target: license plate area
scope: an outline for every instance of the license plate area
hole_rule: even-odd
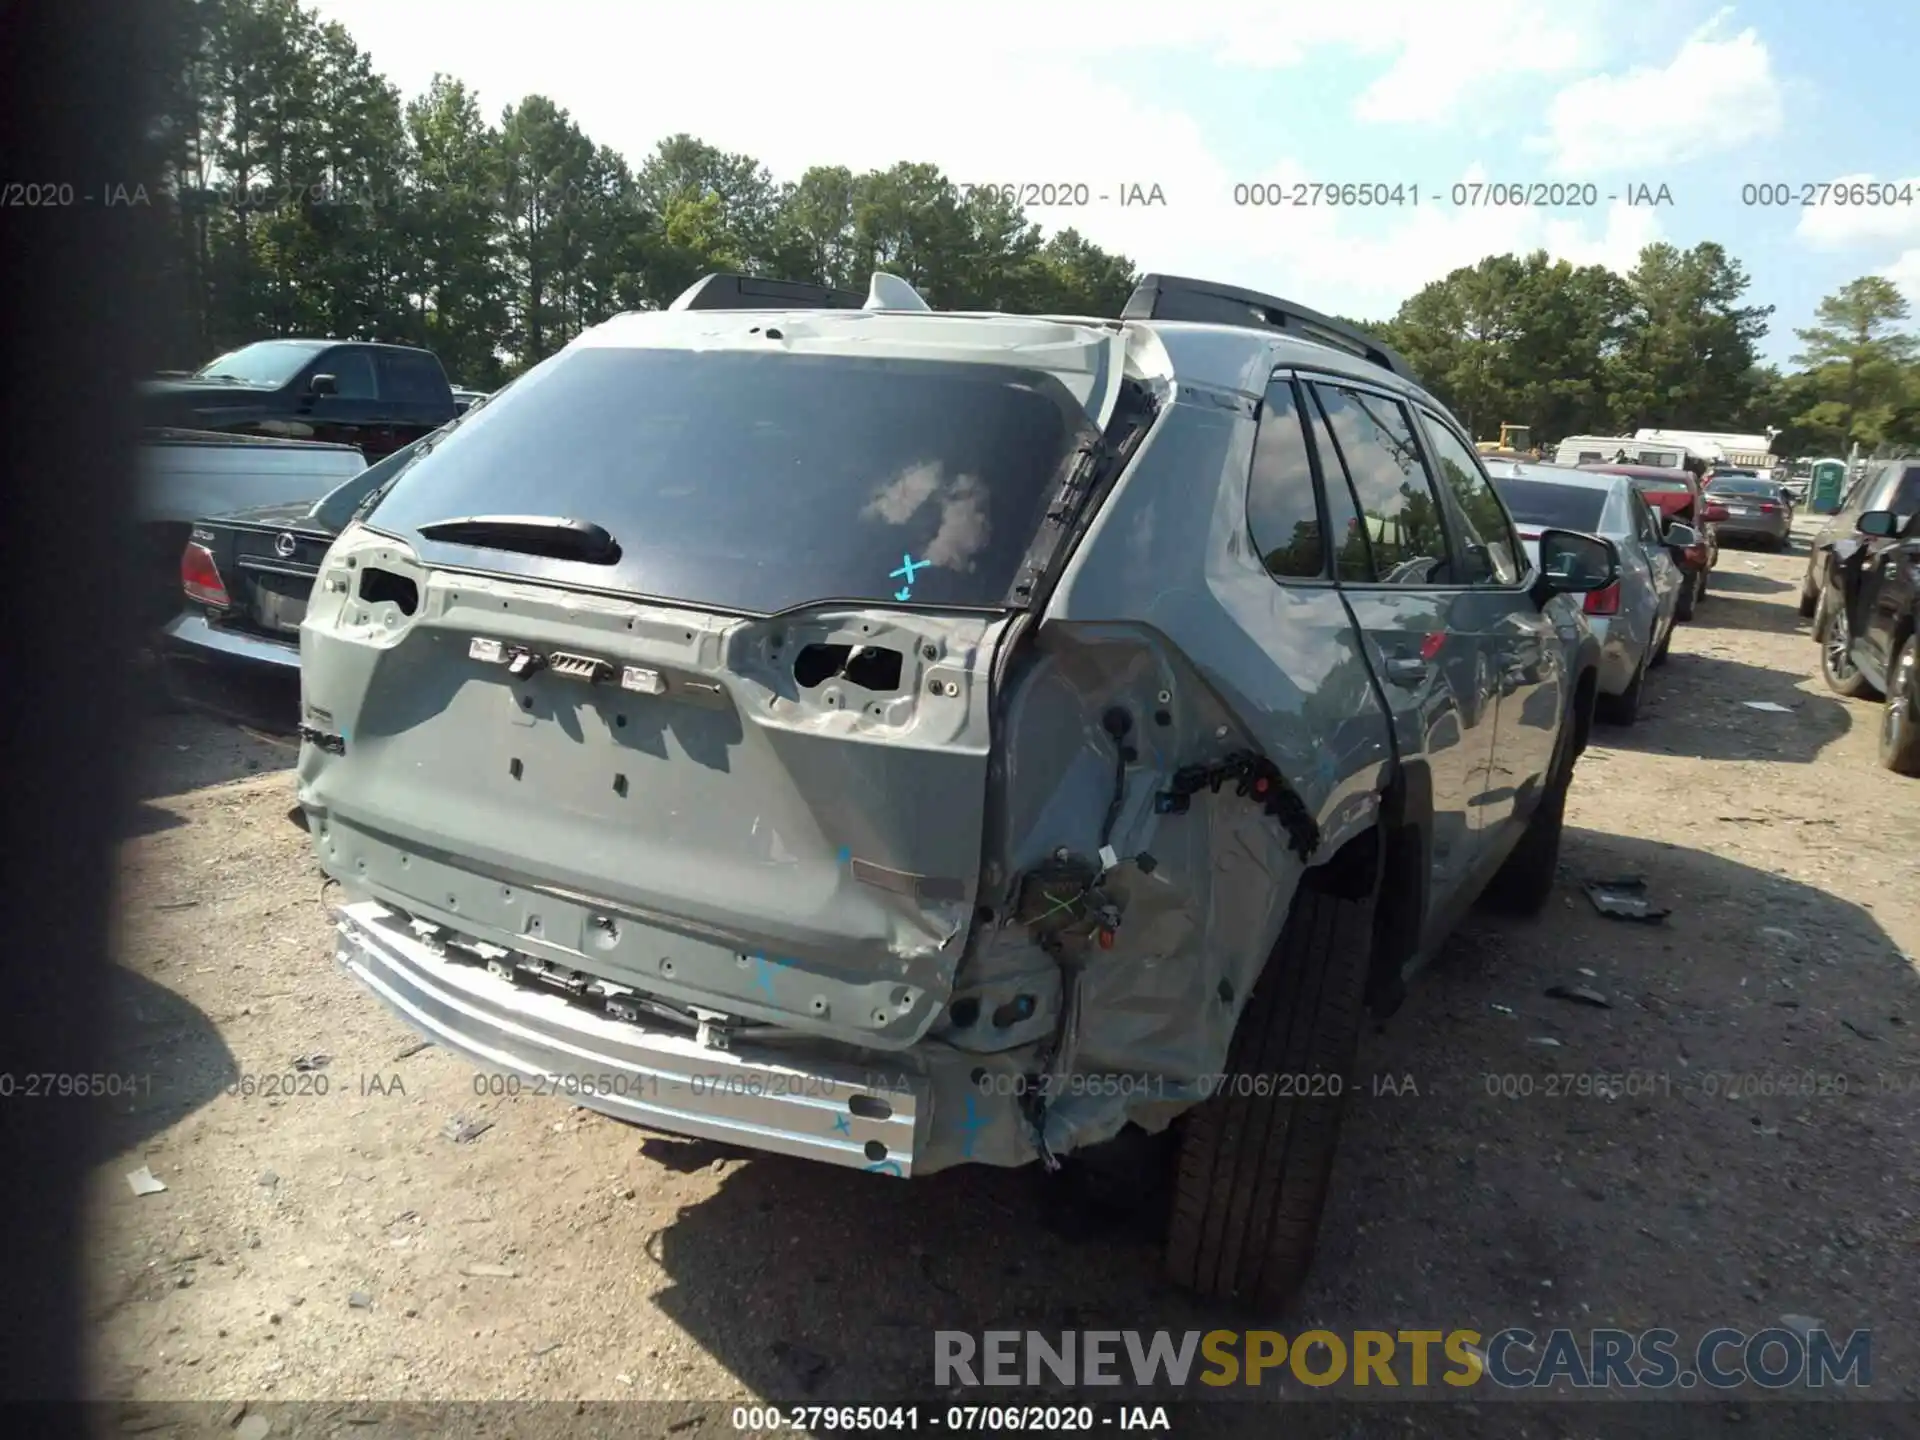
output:
[[[253,597],[251,606],[254,619],[264,628],[289,633],[297,633],[304,619],[313,579],[309,577],[295,577],[257,571],[251,573]]]

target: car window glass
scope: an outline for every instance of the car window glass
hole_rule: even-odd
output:
[[[1057,375],[1015,364],[745,350],[590,346],[564,350],[485,402],[399,475],[375,516],[377,530],[408,540],[423,561],[613,589],[738,613],[764,614],[825,601],[999,608],[1016,604],[1037,544],[1058,533],[1049,523],[1065,480],[1097,432],[1083,404]],[[474,514],[574,517],[606,528],[620,552],[607,564],[491,548],[421,534],[419,527]],[[565,465],[553,464],[556,437],[565,437]]]
[[[1448,564],[1447,540],[1438,499],[1425,469],[1405,409],[1397,401],[1337,385],[1317,383],[1310,387],[1321,407],[1338,456],[1354,489],[1380,582],[1415,585],[1457,583]]]
[[[332,374],[337,382],[336,397],[346,399],[374,399],[378,393],[372,356],[364,350],[342,350],[333,352],[320,360],[314,373]]]
[[[1304,424],[1319,462],[1334,574],[1340,580],[1366,584],[1377,579],[1366,526],[1362,523],[1353,490],[1324,417],[1317,404],[1310,401],[1305,405]]]
[[[1289,379],[1271,382],[1259,422],[1250,474],[1247,506],[1249,531],[1256,550],[1270,574],[1280,578],[1316,578],[1325,575],[1324,548],[1309,456],[1294,389]]]
[[[1903,516],[1908,516],[1920,511],[1920,467],[1905,468],[1893,488],[1892,497],[1883,507]]]
[[[444,380],[433,360],[424,355],[406,352],[384,352],[379,357],[380,389],[386,398],[404,402],[423,403],[444,402],[449,392]]]
[[[1509,585],[1518,582],[1522,571],[1507,515],[1496,492],[1464,442],[1430,412],[1423,412],[1427,434],[1432,444],[1439,473],[1450,490],[1466,526],[1465,542],[1469,583]]]
[[[1650,545],[1662,545],[1666,542],[1661,537],[1661,516],[1654,514],[1652,505],[1647,505],[1647,497],[1636,490],[1634,494],[1634,505],[1640,506],[1640,533]]]

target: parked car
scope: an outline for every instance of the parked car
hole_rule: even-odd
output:
[[[1677,522],[1694,532],[1695,543],[1674,552],[1685,578],[1677,615],[1681,621],[1691,620],[1695,607],[1707,598],[1711,572],[1719,563],[1717,524],[1725,508],[1707,501],[1701,480],[1687,468],[1618,464],[1597,464],[1578,467],[1593,473],[1628,475],[1667,527]]]
[[[1709,502],[1725,508],[1725,517],[1716,516],[1715,528],[1720,539],[1759,544],[1774,550],[1785,550],[1791,543],[1791,504],[1783,500],[1780,487],[1772,481],[1752,476],[1723,476],[1710,479],[1705,492]]]
[[[1665,662],[1687,581],[1671,549],[1695,543],[1693,532],[1676,521],[1669,532],[1630,478],[1553,465],[1514,463],[1488,466],[1495,486],[1515,520],[1532,561],[1539,535],[1551,527],[1593,533],[1613,541],[1620,555],[1620,580],[1613,586],[1586,594],[1583,610],[1601,648],[1597,716],[1603,721],[1625,725],[1637,719],[1647,671]]]
[[[1920,776],[1920,639],[1916,639],[1916,621],[1920,619],[1920,516],[1873,509],[1860,515],[1856,529],[1866,541],[1837,562],[1830,602],[1819,622],[1822,674],[1829,687],[1845,697],[1884,697],[1879,743],[1879,760],[1887,768],[1909,776]]]
[[[271,502],[310,501],[366,468],[365,458],[351,446],[177,430],[155,430],[143,436],[138,456],[134,519],[140,535],[139,626],[143,635],[164,624],[180,610],[179,566],[181,550],[196,519],[204,514]]]
[[[372,462],[438,428],[458,412],[447,377],[433,352],[412,347],[368,342],[309,339],[278,339],[257,342],[220,356],[186,378],[161,378],[144,384],[140,409],[146,424],[349,444]]]
[[[1475,898],[1536,911],[1552,892],[1565,796],[1587,736],[1600,655],[1577,598],[1620,582],[1620,555],[1604,538],[1548,527],[1527,556],[1465,430],[1379,341],[1284,299],[1177,277],[1147,276],[1117,322],[978,313],[929,317],[905,281],[876,275],[864,314],[790,301],[727,313],[727,290],[702,281],[666,311],[618,316],[579,337],[410,464],[330,550],[304,619],[298,797],[321,866],[349,889],[336,940],[341,963],[420,1031],[487,1070],[553,1082],[571,1100],[653,1127],[907,1177],[965,1162],[1020,1166],[1160,1133],[1173,1151],[1169,1269],[1203,1293],[1268,1304],[1307,1269],[1365,1009],[1382,1014]],[[1308,1076],[1283,1092],[1254,1076]]]
[[[324,553],[361,505],[427,444],[430,436],[389,455],[319,498],[246,508],[198,520],[174,559],[176,616],[162,630],[161,657],[168,692],[176,703],[269,730],[292,733],[299,725],[299,630]]]
[[[458,387],[454,387],[452,393],[457,411],[463,413],[475,402],[484,398],[487,392]]]
[[[1845,555],[1864,542],[1857,528],[1860,518],[1871,511],[1887,510],[1903,516],[1920,513],[1920,456],[1872,464],[1842,496],[1839,507],[1825,522],[1810,543],[1808,562],[1799,597],[1799,614],[1804,618],[1816,618],[1824,592],[1834,584],[1836,547]]]

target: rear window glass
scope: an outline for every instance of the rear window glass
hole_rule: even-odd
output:
[[[1718,495],[1732,494],[1776,498],[1778,487],[1769,482],[1751,478],[1723,477],[1713,480],[1708,487],[1709,492]]]
[[[523,574],[724,610],[763,614],[826,599],[996,608],[1006,603],[1077,448],[1096,433],[1084,409],[1058,378],[1025,367],[778,353],[589,348],[562,354],[480,408],[409,468],[379,506],[377,528],[406,538],[427,562]],[[446,519],[503,515],[560,517],[603,526],[621,547],[618,562],[606,566],[421,539],[417,527]]]
[[[1560,528],[1591,532],[1599,525],[1607,494],[1599,489],[1537,481],[1496,479],[1496,488],[1517,522],[1533,528]]]

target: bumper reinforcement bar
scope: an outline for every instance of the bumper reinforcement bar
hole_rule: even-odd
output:
[[[419,1032],[489,1073],[520,1078],[523,1086],[648,1128],[903,1177],[911,1175],[925,1082],[908,1073],[877,1074],[852,1063],[816,1060],[765,1047],[707,1048],[688,1035],[597,1015],[556,992],[502,978],[483,968],[435,953],[414,934],[405,918],[376,901],[361,901],[336,908],[336,959]]]

